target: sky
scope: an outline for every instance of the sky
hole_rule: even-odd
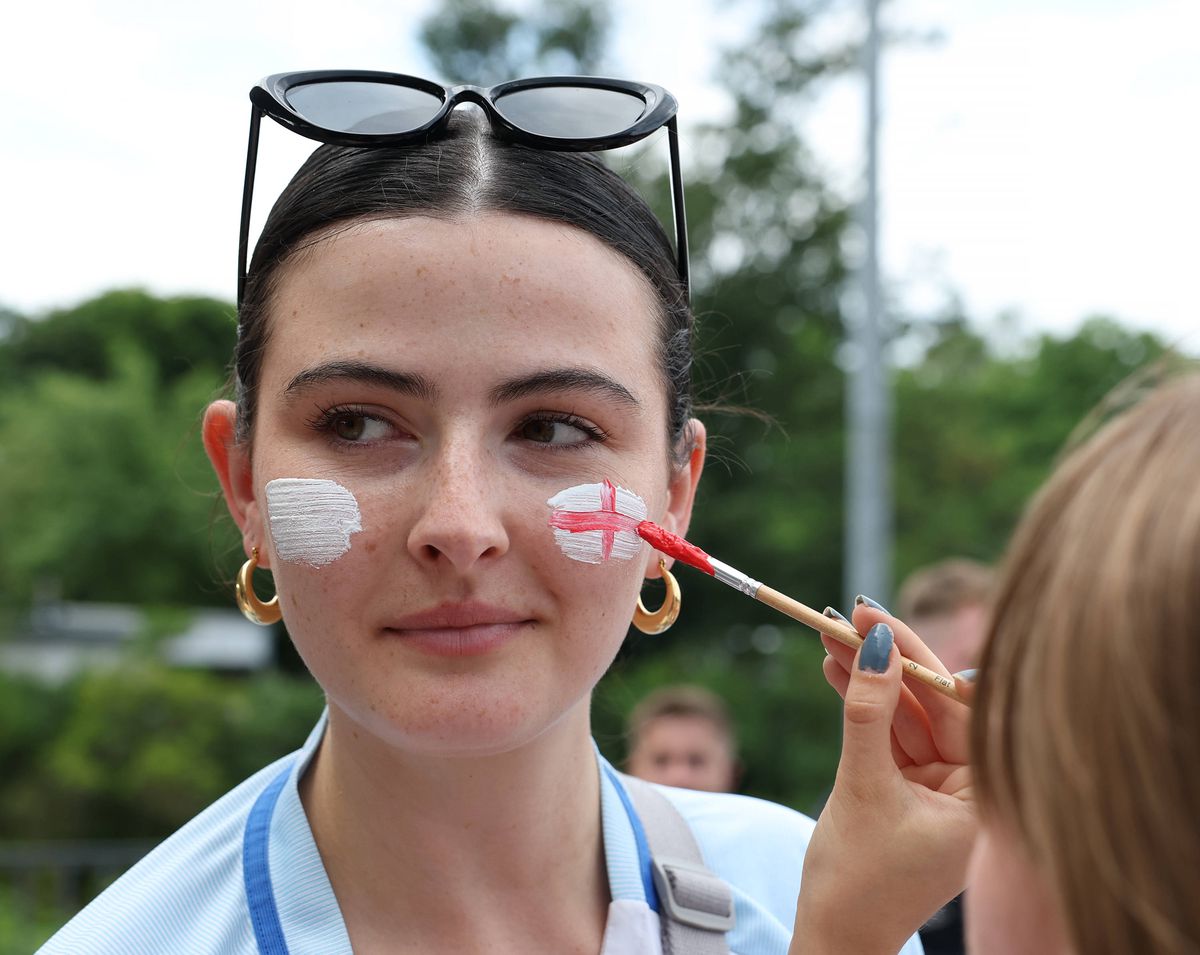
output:
[[[1200,351],[1200,310],[1194,300],[1200,215],[1200,4],[1192,0],[891,0],[884,4],[884,27],[905,35],[882,52],[881,254],[892,299],[909,314],[934,314],[953,295],[984,325],[1008,313],[1024,328],[1068,334],[1088,315],[1103,313]],[[9,10],[0,44],[0,99],[5,117],[0,154],[0,305],[33,315],[117,287],[140,286],[161,294],[203,293],[232,300],[250,85],[270,72],[343,66],[431,74],[414,35],[433,0],[290,0],[208,0],[202,5],[138,0],[50,0]],[[665,86],[680,99],[684,140],[689,122],[724,119],[729,100],[713,81],[722,47],[749,34],[754,0],[716,5],[710,0],[612,0],[617,19],[612,71]],[[849,77],[825,86],[802,123],[827,178],[850,199],[861,193],[864,125],[861,82]],[[255,222],[312,145],[268,122],[264,123]],[[832,41],[862,31],[860,4],[837,0],[818,37]]]

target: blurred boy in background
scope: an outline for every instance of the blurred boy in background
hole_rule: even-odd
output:
[[[629,774],[653,782],[676,787],[715,792],[731,792],[736,790],[741,775],[733,726],[724,702],[712,692],[697,686],[680,685],[663,687],[650,693],[633,708],[627,722],[628,757],[625,768]]]
[[[979,562],[963,558],[950,558],[914,571],[900,587],[896,611],[935,653],[952,673],[975,667],[986,632],[993,581],[993,570]]]

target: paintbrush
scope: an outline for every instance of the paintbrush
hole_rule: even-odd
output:
[[[628,559],[637,553],[639,538],[658,551],[707,574],[748,596],[854,649],[862,645],[863,639],[852,627],[823,614],[716,559],[683,538],[646,519],[645,504],[638,495],[606,480],[600,484],[581,485],[564,490],[547,502],[552,508],[550,523],[560,547],[572,559],[596,563],[615,557]],[[958,692],[952,679],[901,656],[904,674],[961,703],[968,703]]]

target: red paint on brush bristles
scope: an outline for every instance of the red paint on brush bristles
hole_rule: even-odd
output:
[[[675,534],[650,521],[642,521],[636,527],[637,534],[655,549],[669,556],[673,557],[710,575],[715,575],[708,555],[701,549]]]

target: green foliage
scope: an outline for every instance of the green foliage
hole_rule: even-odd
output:
[[[488,0],[445,0],[440,9],[424,21],[419,34],[441,78],[450,83],[472,83],[486,86],[527,76],[562,74],[596,73],[606,45],[612,19],[606,4],[575,0],[542,0],[535,10],[521,14],[499,7]]]
[[[162,838],[242,780],[300,744],[321,710],[323,696],[311,680],[267,675],[244,681],[142,663],[116,670],[88,673],[64,687],[51,688],[11,677],[0,678],[0,713],[5,730],[0,750],[6,770],[6,785],[0,793],[0,832],[21,833],[26,838]]]
[[[0,363],[20,370],[0,386],[0,501],[0,599],[12,605],[26,605],[36,590],[53,592],[67,599],[189,604],[227,600],[214,581],[214,553],[224,559],[235,543],[228,521],[216,522],[216,484],[201,447],[198,415],[219,388],[234,339],[227,307],[206,300],[159,300],[140,292],[112,293],[35,321],[22,321],[21,331],[0,344]]]
[[[1072,336],[1043,335],[1028,343],[1024,353],[1002,357],[960,317],[951,317],[934,328],[934,337],[922,361],[896,375],[896,569],[901,576],[929,562],[954,553],[991,561],[999,556],[1026,501],[1047,476],[1073,429],[1103,397],[1140,367],[1162,355],[1165,346],[1151,334],[1129,332],[1110,320],[1094,318]]]
[[[38,950],[73,913],[58,911],[55,907],[38,903],[10,890],[0,884],[0,955],[27,955]]]
[[[13,389],[51,370],[103,381],[118,373],[121,357],[133,346],[152,358],[158,383],[166,384],[196,371],[220,377],[230,358],[237,324],[232,305],[197,296],[161,299],[139,290],[112,291],[75,307],[55,311],[35,320],[8,314],[7,323],[0,322],[0,382]],[[10,327],[2,334],[4,323]]]

